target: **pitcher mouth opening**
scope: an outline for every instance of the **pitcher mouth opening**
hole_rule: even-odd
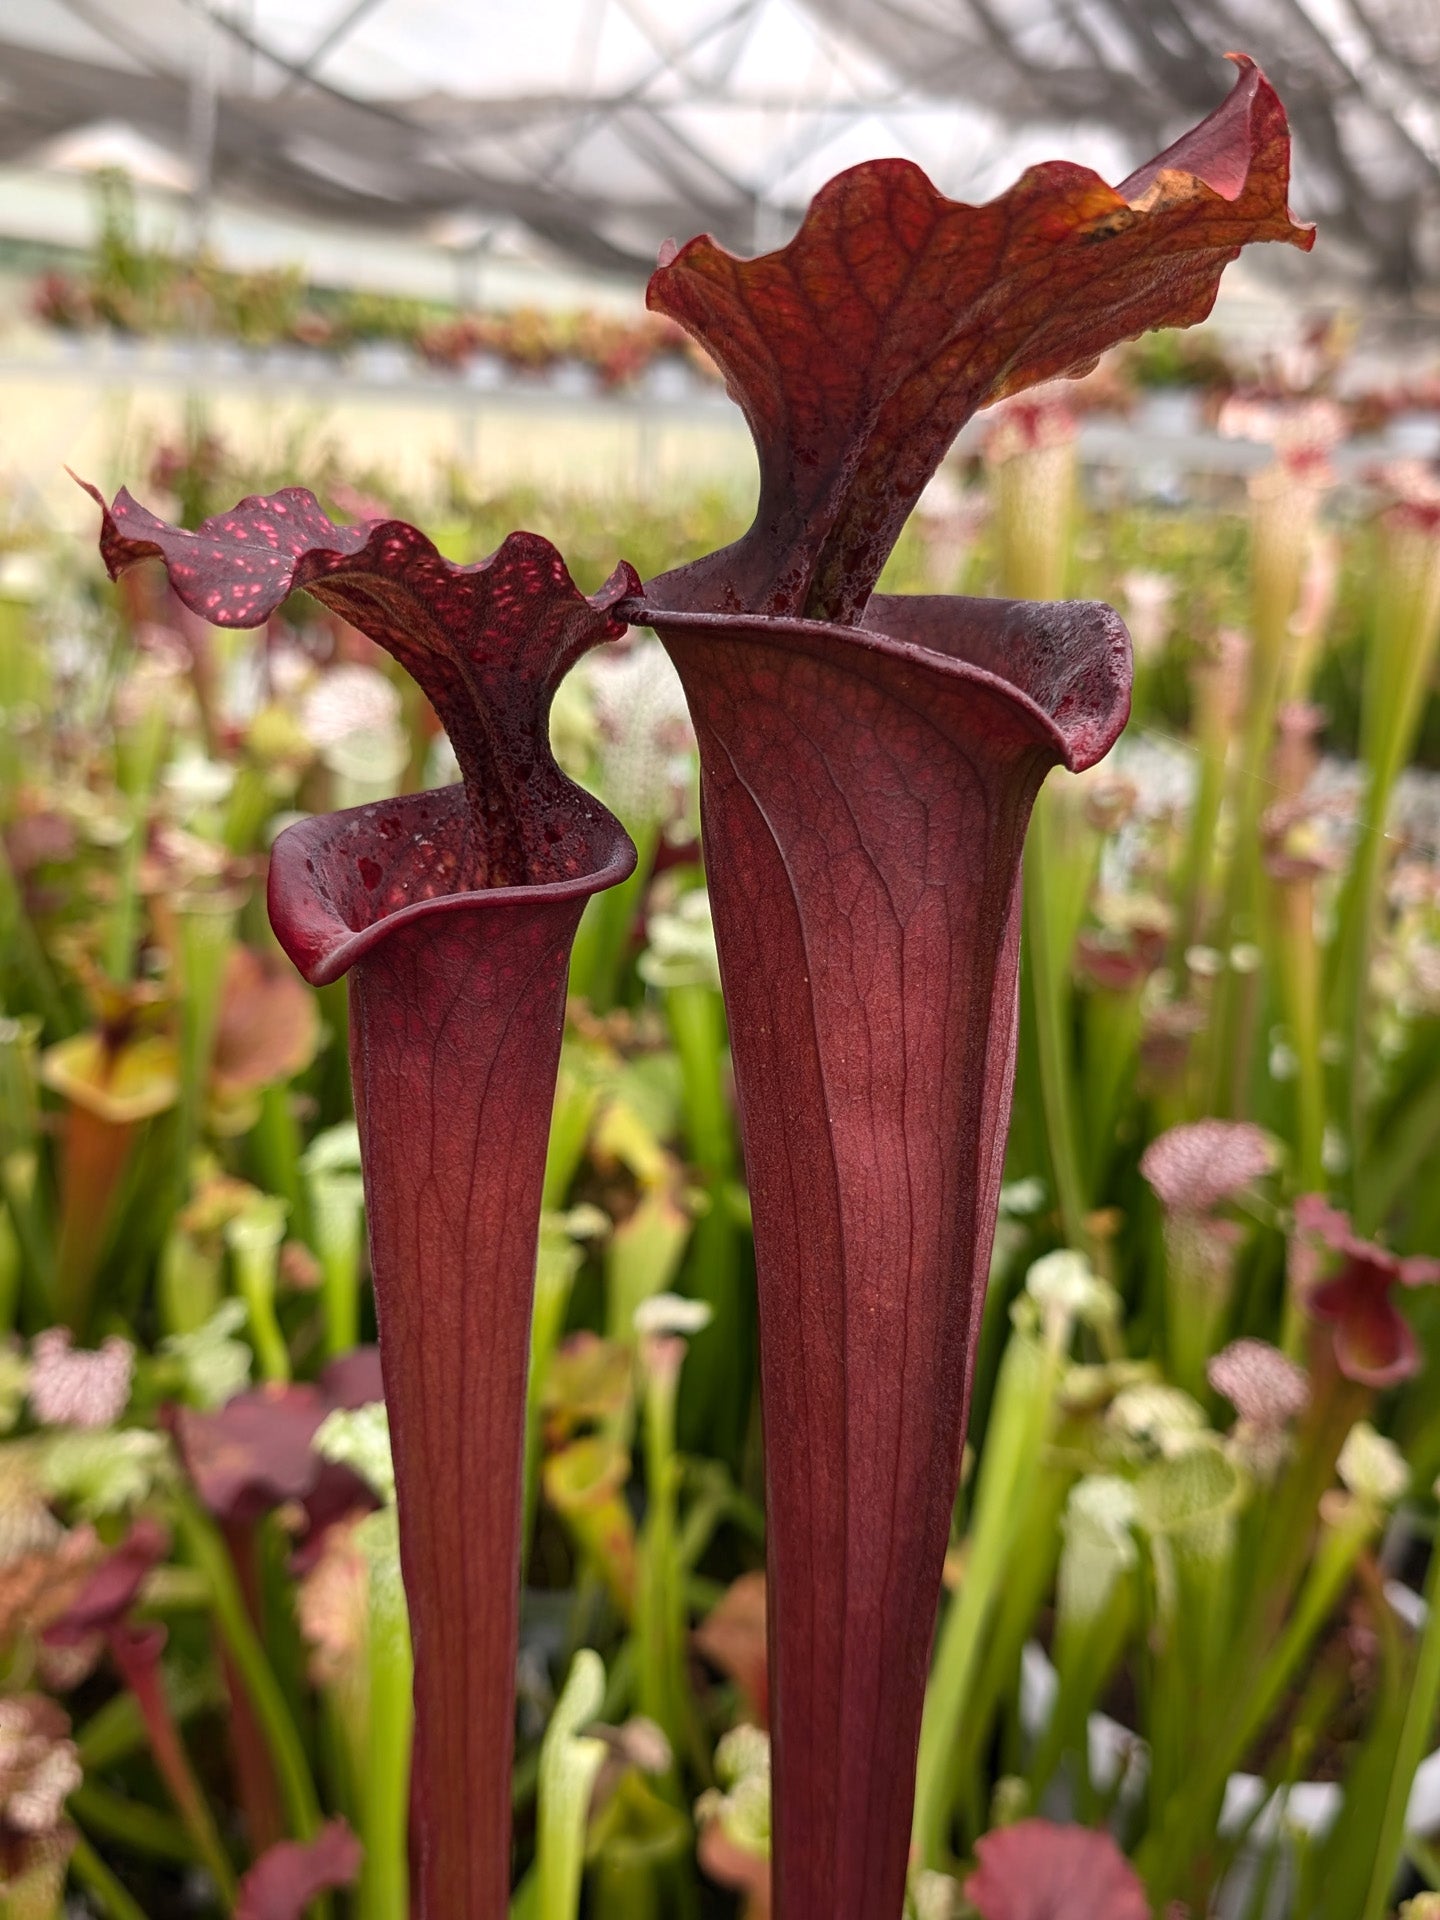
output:
[[[1130,713],[1132,655],[1128,630],[1115,610],[1099,602],[1036,602],[952,596],[874,595],[859,626],[764,614],[677,612],[630,600],[617,609],[632,625],[650,625],[660,634],[723,640],[728,636],[836,662],[859,655],[970,684],[1006,701],[1031,724],[1037,737],[1071,773],[1083,771],[1103,758],[1123,730]]]
[[[593,797],[576,788],[575,817],[554,847],[557,877],[490,887],[472,885],[467,878],[473,818],[461,784],[301,820],[278,835],[271,853],[268,908],[279,940],[295,966],[313,986],[330,985],[390,934],[428,915],[577,903],[626,879],[635,867],[636,852],[620,822]]]

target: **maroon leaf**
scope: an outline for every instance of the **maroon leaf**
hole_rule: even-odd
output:
[[[312,1840],[302,1843],[286,1841],[271,1847],[242,1879],[233,1920],[302,1920],[309,1903],[321,1892],[351,1886],[359,1874],[362,1857],[361,1845],[343,1819],[328,1822]]]
[[[702,236],[664,260],[649,284],[648,305],[679,322],[716,359],[752,430],[760,460],[761,491],[756,523],[737,544],[652,583],[650,598],[671,607],[857,619],[908,514],[957,431],[977,409],[1038,382],[1087,368],[1102,350],[1153,327],[1192,324],[1210,312],[1222,270],[1252,240],[1284,240],[1309,248],[1314,231],[1294,225],[1288,212],[1289,136],[1281,102],[1252,61],[1235,54],[1241,72],[1232,92],[1207,120],[1114,189],[1085,167],[1058,161],[1030,168],[1009,191],[980,208],[949,201],[908,161],[872,160],[837,176],[817,195],[797,236],[778,252],[744,261]]]
[[[535,1245],[571,943],[588,896],[628,874],[635,854],[619,825],[594,802],[573,808],[568,844],[589,859],[588,870],[552,883],[449,892],[467,827],[463,797],[452,789],[303,823],[280,837],[270,867],[271,919],[292,957],[313,981],[334,979],[349,968],[352,1066],[366,1184],[372,1270],[396,1469],[402,1556],[414,1638],[421,1915],[501,1920],[508,1905],[522,1454]]]
[[[93,486],[80,482],[102,508],[101,552],[113,578],[143,558],[160,558],[183,604],[220,627],[260,625],[292,591],[303,588],[386,648],[423,688],[448,732],[465,780],[472,819],[424,869],[433,890],[569,879],[588,869],[586,824],[597,809],[556,767],[548,742],[549,701],[565,672],[584,651],[625,631],[610,609],[640,583],[624,562],[592,600],[580,595],[555,547],[535,534],[513,533],[488,560],[464,567],[444,559],[426,536],[400,520],[337,527],[307,490],[296,488],[246,500],[191,532],[163,523],[122,490],[111,508]],[[349,893],[377,907],[352,881]]]
[[[1334,1358],[1342,1374],[1354,1383],[1380,1389],[1396,1385],[1418,1373],[1423,1363],[1417,1339],[1407,1320],[1391,1300],[1385,1278],[1365,1266],[1355,1266],[1317,1290],[1308,1303],[1315,1318],[1333,1325]]]
[[[323,1464],[310,1444],[329,1408],[319,1390],[311,1385],[266,1386],[237,1395],[214,1413],[181,1408],[172,1413],[171,1422],[185,1467],[205,1507],[221,1521],[249,1523],[286,1502],[300,1500],[313,1491]]]
[[[541,1189],[562,1026],[569,946],[593,881],[566,886],[500,889],[447,898],[396,913],[350,974],[352,1066],[365,1172],[373,1275],[399,1497],[402,1558],[414,1640],[421,1911],[429,1920],[501,1920],[508,1907],[511,1816],[510,1778],[518,1623],[521,1478],[533,1272]],[[621,877],[629,864],[628,841],[612,863],[608,878]]]
[[[313,1438],[327,1415],[336,1408],[357,1406],[381,1398],[375,1349],[362,1348],[327,1367],[320,1383],[269,1384],[237,1395],[212,1413],[177,1407],[167,1415],[185,1466],[205,1508],[225,1525],[247,1526],[287,1502],[302,1502],[310,1512],[312,1526],[321,1526],[343,1513],[374,1505],[374,1496],[364,1482],[347,1467],[326,1461],[314,1451]]]
[[[293,489],[207,522],[193,534],[164,526],[123,494],[106,514],[101,545],[112,573],[147,555],[163,558],[180,598],[218,624],[252,625],[302,586],[388,649],[424,687],[451,736],[465,785],[301,822],[277,841],[270,867],[269,910],[282,947],[314,985],[350,972],[351,1042],[382,1359],[396,1468],[401,1550],[414,1636],[420,1913],[428,1920],[500,1920],[508,1908],[512,1750],[519,1579],[520,1486],[531,1297],[540,1199],[571,941],[588,896],[628,875],[635,853],[618,822],[558,770],[548,746],[548,712],[555,685],[581,651],[624,631],[613,606],[640,583],[624,564],[593,600],[579,594],[554,548],[533,534],[512,534],[489,562],[457,568],[402,522],[337,529],[308,494]],[[251,1452],[272,1444],[285,1458],[209,1461],[228,1499],[263,1499],[302,1474],[299,1444],[306,1417],[296,1405],[289,1439],[247,1432]]]
[[[976,1846],[978,1869],[965,1881],[964,1894],[983,1920],[1150,1920],[1151,1908],[1142,1883],[1108,1833],[1074,1826],[1059,1826],[1042,1819],[1029,1819],[983,1836]]]
[[[363,1345],[328,1362],[320,1377],[321,1390],[331,1408],[355,1410],[384,1400],[383,1378],[378,1348],[372,1345]]]
[[[860,630],[755,616],[657,615],[695,717],[702,769],[702,818],[754,1213],[766,1434],[771,1707],[774,1736],[776,1910],[790,1920],[853,1920],[901,1911],[920,1715],[962,1445],[970,1366],[993,1233],[1010,1100],[1017,1007],[1019,860],[1032,798],[1051,766],[1088,766],[1108,749],[1128,713],[1129,646],[1119,617],[1099,606],[874,597]]]
[[[1014,1065],[1020,852],[1031,803],[1048,768],[1092,766],[1111,746],[1129,711],[1129,640],[1108,609],[874,597],[875,582],[910,509],[960,426],[980,405],[1089,364],[1102,349],[1155,325],[1192,323],[1209,311],[1223,266],[1251,239],[1312,240],[1287,213],[1289,134],[1279,101],[1251,62],[1239,57],[1240,81],[1215,114],[1116,190],[1071,164],[1039,166],[985,208],[947,202],[913,165],[881,160],[848,171],[822,190],[787,248],[743,262],[704,237],[663,255],[648,302],[684,325],[719,362],[756,438],[762,487],[755,523],[736,545],[655,580],[625,613],[657,627],[683,678],[700,744],[703,829],[754,1210],[766,1430],[776,1909],[788,1920],[861,1920],[902,1906],[920,1715],[996,1208]]]
[[[122,1543],[109,1554],[63,1613],[46,1631],[46,1639],[56,1644],[71,1644],[93,1633],[108,1631],[124,1620],[152,1569],[166,1557],[170,1539],[162,1526],[151,1518],[138,1519]]]
[[[1315,1239],[1339,1257],[1338,1269],[1331,1277],[1304,1289],[1302,1303],[1313,1318],[1331,1327],[1336,1364],[1345,1377],[1358,1384],[1383,1390],[1418,1373],[1423,1361],[1413,1328],[1391,1299],[1395,1285],[1415,1286],[1440,1282],[1440,1261],[1423,1256],[1402,1257],[1356,1235],[1347,1216],[1316,1195],[1305,1195],[1296,1201],[1295,1214],[1298,1234]]]

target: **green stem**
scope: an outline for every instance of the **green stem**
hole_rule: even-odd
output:
[[[1243,1640],[1247,1664],[1272,1642],[1311,1559],[1321,1500],[1333,1483],[1338,1455],[1351,1428],[1372,1409],[1374,1391],[1339,1374],[1327,1331],[1312,1329],[1309,1361],[1312,1397],[1298,1424],[1293,1454],[1267,1505],[1266,1523],[1254,1545],[1246,1607],[1248,1623]]]
[[[1357,1163],[1364,1152],[1367,1094],[1363,1065],[1367,1057],[1370,1028],[1372,958],[1375,928],[1381,911],[1386,848],[1382,829],[1390,795],[1372,790],[1362,821],[1354,865],[1344,899],[1339,945],[1341,974],[1340,998],[1350,1037],[1344,1065],[1345,1118],[1349,1128],[1352,1153]]]
[[[1360,755],[1370,775],[1355,864],[1342,915],[1332,1006],[1351,1037],[1342,1072],[1345,1113],[1351,1130],[1352,1163],[1358,1166],[1365,1146],[1366,1081],[1373,941],[1383,909],[1383,880],[1389,852],[1385,829],[1395,783],[1413,749],[1440,636],[1440,543],[1432,529],[1402,513],[1382,515],[1373,620],[1362,696]]]
[[[43,943],[26,909],[23,896],[4,848],[0,844],[0,949],[22,972],[35,1004],[53,1035],[66,1031],[70,1023],[65,998],[58,984]]]
[[[20,1303],[23,1257],[20,1238],[8,1208],[0,1196],[0,1339],[6,1338],[16,1330]]]
[[[359,1899],[359,1920],[405,1920],[409,1912],[409,1795],[413,1724],[413,1658],[398,1564],[398,1545],[394,1565],[381,1567],[372,1560],[369,1635],[369,1723],[362,1840],[365,1848]]]
[[[1374,1529],[1373,1515],[1357,1508],[1347,1513],[1342,1523],[1324,1531],[1296,1605],[1273,1649],[1242,1690],[1236,1689],[1233,1713],[1225,1718],[1209,1749],[1187,1767],[1183,1790],[1176,1794],[1135,1855],[1135,1863],[1158,1905],[1180,1888],[1183,1875],[1210,1828],[1229,1774],[1242,1762],[1251,1743],[1273,1715],[1324,1624],[1331,1616]]]
[[[177,1222],[171,1229],[161,1249],[155,1297],[161,1326],[168,1336],[192,1334],[208,1322],[220,1306],[224,1292],[219,1251],[208,1238],[203,1242]]]
[[[1032,1797],[1037,1803],[1066,1752],[1074,1752],[1082,1772],[1082,1789],[1089,1790],[1088,1720],[1100,1694],[1118,1662],[1131,1629],[1133,1610],[1125,1574],[1119,1573],[1104,1602],[1083,1625],[1059,1620],[1054,1658],[1058,1684],[1054,1709],[1033,1757],[1028,1776]]]
[[[545,1171],[542,1206],[551,1212],[562,1208],[583,1156],[601,1096],[601,1086],[596,1078],[581,1067],[577,1069],[574,1056],[568,1049],[562,1052]]]
[[[938,1868],[944,1862],[950,1810],[951,1761],[979,1663],[984,1633],[993,1614],[1015,1541],[1027,1518],[1041,1446],[1048,1423],[1060,1356],[1017,1332],[1009,1342],[1002,1365],[979,1474],[961,1584],[943,1619],[927,1691],[919,1750],[913,1834],[916,1853],[924,1866]]]
[[[1165,1358],[1169,1380],[1203,1403],[1208,1393],[1206,1366],[1221,1344],[1233,1294],[1233,1276],[1196,1244],[1186,1223],[1167,1227],[1164,1234],[1165,1306]]]
[[[542,1397],[552,1359],[562,1333],[574,1280],[582,1259],[582,1251],[561,1227],[543,1216],[538,1244],[528,1377],[522,1515],[522,1569],[528,1562],[538,1500],[542,1446]]]
[[[1086,1160],[1087,1189],[1091,1204],[1098,1206],[1104,1194],[1106,1178],[1115,1155],[1118,1128],[1128,1084],[1132,1084],[1142,1028],[1142,996],[1140,988],[1121,991],[1099,985],[1091,990],[1084,1004],[1084,1075],[1082,1098],[1088,1136]]]
[[[703,1772],[706,1752],[689,1724],[684,1599],[678,1555],[676,1496],[680,1468],[675,1449],[675,1412],[679,1362],[663,1342],[657,1363],[646,1363],[647,1384],[644,1427],[647,1509],[641,1544],[634,1633],[639,1708],[662,1727],[674,1753],[694,1750]]]
[[[1406,1820],[1415,1774],[1431,1743],[1440,1703],[1440,1552],[1432,1551],[1425,1592],[1427,1612],[1404,1710],[1404,1716],[1389,1775],[1363,1920],[1383,1920],[1390,1908],[1390,1896],[1405,1847]]]
[[[72,1792],[67,1803],[70,1813],[93,1833],[118,1842],[132,1850],[177,1864],[189,1865],[194,1859],[194,1848],[183,1824],[178,1819],[146,1803],[123,1796],[95,1781],[87,1780]]]
[[[1227,784],[1227,739],[1217,731],[1211,738],[1203,730],[1197,743],[1199,762],[1199,780],[1177,892],[1179,908],[1171,965],[1179,969],[1185,953],[1205,933],[1222,807]]]
[[[265,1735],[275,1767],[292,1832],[300,1841],[313,1837],[321,1823],[319,1805],[304,1748],[281,1688],[250,1618],[232,1562],[217,1529],[187,1495],[179,1495],[176,1504],[177,1518],[190,1558],[207,1579],[217,1623]]]
[[[1085,1196],[1072,1102],[1073,1082],[1069,1022],[1071,997],[1068,982],[1069,952],[1057,951],[1055,917],[1052,912],[1049,808],[1043,788],[1035,807],[1024,853],[1024,930],[1028,980],[1045,1134],[1065,1243],[1076,1250],[1088,1249]]]
[[[183,998],[181,1006],[181,1046],[180,1139],[176,1155],[180,1183],[188,1179],[191,1156],[200,1136],[227,958],[234,932],[238,903],[232,894],[196,895],[181,904],[177,913]]]
[[[696,1166],[718,1177],[728,1177],[735,1168],[735,1144],[732,1117],[723,1087],[726,1032],[722,997],[715,987],[704,983],[669,986],[663,993],[665,1015],[680,1068],[682,1113],[689,1156]]]
[[[119,882],[105,945],[105,969],[116,983],[128,983],[135,975],[141,907],[139,869],[147,838],[147,815],[168,743],[169,722],[163,707],[158,702],[143,712],[135,726],[117,740],[116,765],[117,784],[128,802],[127,832],[119,858]]]
[[[299,1238],[307,1238],[309,1224],[306,1197],[301,1178],[302,1140],[290,1086],[284,1081],[265,1087],[260,1096],[260,1115],[248,1138],[258,1183],[265,1191],[279,1195],[289,1204],[291,1229]]]
[[[144,803],[132,803],[126,836],[120,853],[117,895],[111,914],[105,945],[104,964],[109,977],[118,983],[128,983],[134,976],[140,918],[139,866],[147,835]]]
[[[693,1451],[702,1447],[738,1465],[748,1413],[753,1357],[753,1319],[749,1306],[744,1237],[731,1200],[737,1161],[734,1122],[726,1092],[726,1031],[723,1002],[718,989],[705,983],[667,987],[663,997],[667,1022],[680,1066],[682,1115],[688,1159],[702,1173],[708,1206],[695,1223],[686,1270],[687,1291],[712,1307],[712,1322],[694,1338],[687,1363],[685,1404],[681,1410],[683,1443]]]
[[[661,1889],[656,1871],[648,1862],[625,1859],[613,1860],[602,1855],[595,1867],[593,1893],[596,1920],[661,1920],[660,1897]]]
[[[1440,1890],[1440,1849],[1417,1834],[1406,1835],[1405,1855],[1428,1890]]]
[[[1259,933],[1262,884],[1260,820],[1273,791],[1265,776],[1283,663],[1281,648],[1256,642],[1252,656],[1242,748],[1231,772],[1230,812],[1232,823],[1230,868],[1215,943],[1228,963],[1217,980],[1209,1035],[1210,1103],[1206,1111],[1219,1115],[1242,1115],[1248,1106],[1255,1034],[1254,1007],[1255,982],[1251,974],[1229,964],[1234,946],[1255,941]]]
[[[291,1379],[291,1359],[275,1308],[279,1251],[285,1232],[285,1202],[268,1194],[226,1225],[225,1234],[235,1265],[237,1285],[247,1308],[252,1339],[262,1374],[266,1381],[284,1383]]]
[[[1369,1152],[1357,1186],[1356,1231],[1371,1237],[1382,1228],[1401,1195],[1409,1192],[1412,1183],[1440,1146],[1440,1049],[1431,1050],[1423,1078],[1408,1091],[1408,1097]]]
[[[1322,987],[1320,954],[1315,937],[1313,880],[1304,878],[1277,881],[1272,888],[1279,953],[1281,981],[1296,1067],[1295,1087],[1298,1149],[1295,1166],[1298,1189],[1303,1192],[1322,1191],[1324,1183],[1323,1153],[1326,1115],[1325,1069],[1322,1051]]]
[[[595,1780],[607,1750],[601,1741],[583,1736],[581,1729],[595,1720],[604,1706],[605,1670],[597,1653],[583,1648],[575,1657],[567,1683],[555,1707],[542,1745],[538,1794],[536,1920],[576,1920],[579,1908],[589,1804]]]
[[[55,1309],[55,1267],[54,1244],[48,1221],[41,1212],[37,1194],[38,1157],[31,1149],[17,1149],[0,1160],[0,1190],[18,1241],[29,1286],[26,1290],[53,1316]]]
[[[260,847],[262,829],[276,807],[276,794],[269,777],[259,766],[241,764],[236,770],[236,777],[226,809],[223,830],[224,845],[234,854],[247,854]]]
[[[359,1342],[361,1297],[360,1272],[364,1214],[363,1183],[360,1174],[351,1172],[314,1173],[309,1183],[314,1242],[320,1260],[323,1278],[324,1349],[330,1358],[350,1352]]]
[[[573,944],[570,974],[570,993],[586,1001],[595,1013],[608,1012],[616,1003],[629,937],[649,883],[659,836],[659,823],[652,821],[631,824],[631,833],[637,849],[637,862],[632,875],[619,885],[596,895],[589,901]]]
[[[265,1289],[256,1284],[253,1276],[242,1271],[239,1280],[240,1290],[247,1307],[250,1331],[262,1377],[266,1382],[287,1383],[291,1377],[291,1365],[288,1350],[274,1310],[273,1289]]]
[[[72,1874],[98,1903],[109,1920],[149,1920],[143,1910],[123,1886],[84,1836],[77,1834],[70,1860]]]

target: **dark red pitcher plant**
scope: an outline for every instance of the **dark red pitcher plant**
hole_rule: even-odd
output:
[[[1074,164],[1043,164],[982,208],[947,201],[909,162],[868,162],[829,182],[787,247],[742,261],[705,236],[662,256],[647,301],[690,331],[721,367],[758,446],[761,500],[753,527],[734,545],[651,582],[624,614],[655,626],[681,673],[700,743],[703,831],[754,1212],[766,1439],[775,1911],[780,1920],[897,1920],[903,1907],[919,1727],[1001,1177],[1016,1050],[1020,854],[1033,799],[1051,768],[1085,769],[1106,754],[1129,715],[1129,637],[1109,608],[874,594],[876,581],[907,516],[959,427],[981,405],[1090,364],[1101,350],[1146,328],[1204,318],[1224,267],[1252,239],[1312,241],[1288,216],[1289,129],[1275,93],[1242,58],[1237,86],[1215,114],[1116,189]]]
[[[185,603],[222,625],[253,625],[301,585],[391,650],[427,691],[454,743],[465,786],[304,822],[276,842],[271,910],[282,944],[314,983],[351,973],[352,1055],[415,1653],[423,1920],[499,1920],[506,1910],[522,1436],[531,1275],[569,943],[586,897],[627,875],[634,855],[617,823],[557,770],[545,734],[550,694],[570,661],[629,622],[656,627],[683,677],[701,748],[703,826],[755,1218],[766,1426],[775,1911],[780,1920],[897,1920],[902,1910],[921,1709],[997,1202],[1015,1064],[1020,854],[1033,798],[1052,767],[1087,768],[1107,752],[1129,713],[1129,640],[1109,608],[875,594],[892,543],[956,432],[979,406],[1084,367],[1115,341],[1207,314],[1223,268],[1249,240],[1311,241],[1288,215],[1289,132],[1276,95],[1247,59],[1233,93],[1209,119],[1115,189],[1084,168],[1052,162],[978,209],[948,201],[908,162],[869,162],[829,183],[786,248],[741,261],[705,237],[665,252],[648,304],[686,327],[720,366],[755,435],[762,481],[755,525],[733,546],[642,586],[627,568],[587,601],[546,542],[518,533],[481,567],[455,568],[399,522],[338,529],[298,490],[250,502],[188,534],[164,526],[122,494],[104,518],[110,570],[158,554]]]
[[[550,752],[547,717],[555,686],[581,652],[624,631],[613,604],[640,584],[624,566],[593,599],[580,594],[553,546],[520,532],[478,566],[451,565],[420,532],[398,521],[336,527],[307,492],[290,488],[184,531],[164,525],[122,492],[103,517],[102,552],[112,574],[147,556],[161,558],[182,601],[216,625],[255,626],[301,587],[387,648],[424,689],[448,732],[464,777],[461,785],[302,821],[277,839],[270,868],[270,916],[287,954],[314,985],[349,975],[352,1073],[361,1140],[383,1373],[396,1468],[402,1560],[415,1658],[415,1784],[421,1920],[503,1920],[510,1899],[511,1775],[518,1624],[521,1483],[530,1316],[542,1180],[562,1029],[569,948],[587,898],[629,875],[635,852],[617,820],[561,773]]]

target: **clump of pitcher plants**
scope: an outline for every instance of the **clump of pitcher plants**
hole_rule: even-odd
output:
[[[1040,168],[987,208],[945,202],[913,166],[873,162],[833,181],[780,253],[741,262],[704,239],[665,253],[648,295],[720,364],[758,442],[762,490],[755,526],[733,546],[642,586],[624,565],[587,601],[547,542],[517,533],[479,567],[453,567],[415,530],[394,520],[339,527],[293,488],[179,531],[122,496],[104,511],[102,550],[112,574],[158,556],[183,604],[218,627],[257,626],[300,587],[371,636],[417,679],[446,728],[463,776],[459,789],[368,806],[290,829],[271,858],[271,918],[290,956],[316,985],[350,974],[352,1056],[415,1663],[419,1903],[423,1915],[499,1916],[508,1902],[511,1734],[531,1280],[569,947],[588,896],[627,877],[635,852],[614,819],[558,771],[546,735],[549,704],[566,668],[628,622],[654,625],[679,670],[699,738],[703,824],[755,1223],[767,1447],[771,1667],[775,1701],[775,1905],[790,1920],[900,1909],[920,1707],[996,1202],[1014,1055],[1020,852],[1030,806],[1049,767],[1086,768],[1110,747],[1128,713],[1128,648],[1106,608],[876,597],[873,589],[900,529],[957,430],[985,402],[1086,365],[1119,337],[1205,313],[1225,263],[1253,239],[1310,240],[1285,210],[1289,136],[1274,93],[1247,61],[1229,102],[1117,191],[1076,167]]]

